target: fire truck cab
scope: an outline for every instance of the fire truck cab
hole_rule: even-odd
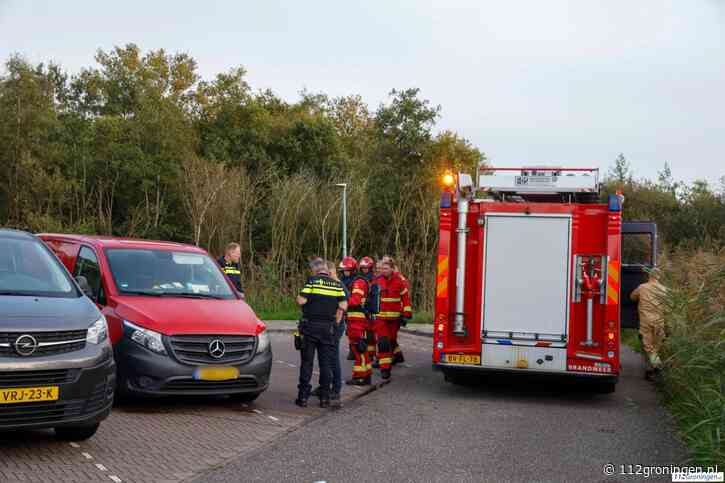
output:
[[[622,196],[610,195],[607,205],[600,203],[599,170],[544,167],[505,169],[482,167],[476,181],[468,174],[446,175],[440,205],[439,245],[437,267],[433,367],[443,371],[447,380],[454,380],[465,371],[502,371],[564,375],[595,379],[600,392],[613,392],[620,372],[620,335],[622,292]],[[641,266],[631,271],[641,277],[643,271]]]

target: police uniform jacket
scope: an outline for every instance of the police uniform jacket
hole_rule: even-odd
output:
[[[223,272],[232,283],[239,292],[244,293],[244,292],[241,286],[241,268],[239,263],[235,263],[227,260],[223,257],[218,258],[218,263],[221,268]]]
[[[340,302],[346,301],[347,297],[342,283],[324,275],[316,275],[309,278],[298,294],[308,301],[302,307],[304,323],[300,327],[302,334],[332,341],[335,330],[337,310]]]

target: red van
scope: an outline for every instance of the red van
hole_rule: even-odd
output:
[[[106,318],[118,368],[118,390],[120,394],[173,395],[206,395],[225,394],[242,401],[253,401],[268,387],[272,363],[271,343],[265,327],[206,251],[197,247],[178,243],[95,236],[40,234],[40,238],[51,248],[74,276],[89,283],[82,289],[99,307]]]

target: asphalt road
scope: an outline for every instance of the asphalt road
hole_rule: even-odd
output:
[[[323,418],[317,418],[256,450],[196,477],[197,482],[287,481],[302,482],[399,482],[566,481],[670,481],[669,477],[659,478],[620,474],[620,465],[668,465],[684,463],[685,450],[675,437],[669,416],[658,406],[654,389],[644,380],[640,357],[626,348],[623,354],[624,373],[615,394],[598,395],[571,383],[553,383],[546,379],[488,378],[469,386],[457,386],[444,382],[441,374],[432,372],[430,365],[430,339],[417,336],[404,336],[401,343],[407,353],[409,367],[396,367],[390,384]],[[617,474],[609,478],[602,472],[605,464],[614,464]]]
[[[257,449],[286,433],[330,412],[314,406],[302,409],[294,405],[298,373],[299,353],[293,349],[291,334],[273,333],[272,340],[274,359],[270,388],[254,403],[246,405],[221,397],[183,397],[137,400],[118,404],[93,438],[83,442],[70,444],[56,440],[50,430],[0,433],[0,483],[31,482],[147,482],[154,483],[187,481],[204,472]],[[361,388],[345,387],[343,395],[345,403],[365,393]],[[350,374],[350,363],[344,360],[345,375]]]

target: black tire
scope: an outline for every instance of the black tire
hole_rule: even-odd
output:
[[[454,370],[445,370],[444,373],[444,379],[445,381],[455,385],[465,385],[469,383],[469,379],[462,372]]]
[[[595,392],[598,394],[613,394],[616,390],[616,382],[612,381],[608,381],[606,382],[601,382],[595,385]]]
[[[236,402],[247,403],[253,402],[255,400],[261,395],[261,391],[256,393],[235,393],[229,395],[231,400]]]
[[[80,426],[67,426],[54,428],[55,434],[58,439],[66,441],[82,441],[91,438],[97,431],[101,423],[96,423],[96,424]]]

